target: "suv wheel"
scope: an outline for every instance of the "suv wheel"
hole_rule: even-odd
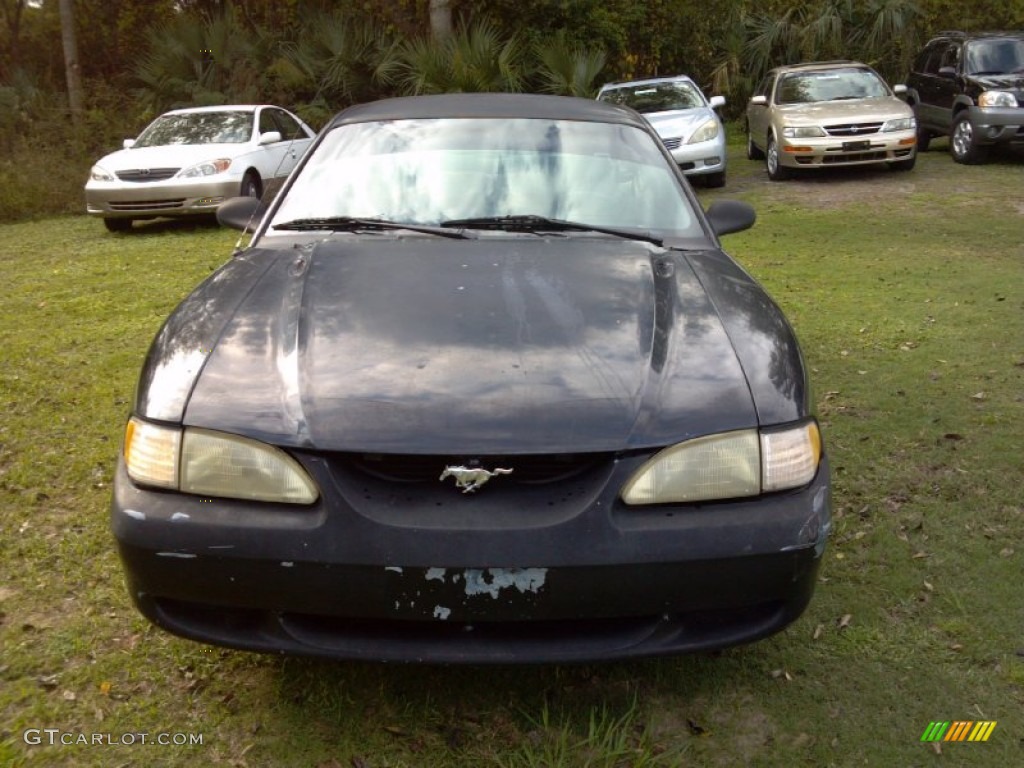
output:
[[[766,168],[770,181],[780,181],[790,178],[791,174],[790,169],[783,167],[780,162],[778,146],[774,136],[768,136],[765,154]]]
[[[978,145],[975,141],[973,127],[970,122],[968,112],[964,110],[957,114],[952,125],[950,141],[950,150],[953,158],[956,162],[964,164],[976,164],[982,162],[987,158],[988,148]]]

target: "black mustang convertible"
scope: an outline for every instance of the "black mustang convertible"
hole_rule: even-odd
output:
[[[182,302],[157,334],[143,367],[115,481],[111,520],[133,601],[149,620],[182,637],[238,648],[339,658],[436,662],[563,662],[635,657],[719,648],[763,638],[794,622],[809,602],[831,524],[828,466],[797,341],[783,314],[757,283],[721,249],[717,236],[753,225],[754,211],[744,203],[720,201],[704,212],[653,130],[634,112],[594,101],[547,96],[470,94],[395,99],[346,109],[323,130],[268,210],[252,197],[226,202],[219,213],[222,223],[255,227],[253,240]]]

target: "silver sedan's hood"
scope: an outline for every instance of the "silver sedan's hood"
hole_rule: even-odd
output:
[[[188,400],[184,423],[249,435],[280,444],[340,450],[410,453],[530,453],[603,451],[662,445],[697,435],[758,425],[758,416],[742,366],[727,331],[687,257],[636,242],[587,237],[547,238],[532,236],[461,241],[415,238],[333,239],[276,261],[258,275],[217,339]],[[199,293],[191,310],[186,302],[178,312],[215,313]]]
[[[685,141],[702,125],[708,120],[715,117],[714,111],[709,108],[696,108],[690,110],[662,112],[645,114],[644,116],[662,139],[676,138],[680,137]]]

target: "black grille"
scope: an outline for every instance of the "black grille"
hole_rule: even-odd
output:
[[[839,164],[886,160],[886,151],[874,151],[872,152],[867,152],[838,155],[828,155],[822,158],[823,164]]]
[[[135,182],[149,182],[165,180],[174,176],[181,168],[153,168],[151,169],[133,169],[116,172],[116,176],[122,181]]]
[[[182,207],[186,199],[175,199],[173,200],[158,200],[123,202],[110,202],[110,209],[118,211],[145,211],[157,209],[174,209]]]
[[[869,123],[857,123],[825,126],[824,129],[830,136],[839,137],[852,137],[863,136],[878,133],[882,126],[882,122],[871,122]]]
[[[510,468],[514,471],[504,483],[511,481],[526,484],[539,484],[564,481],[575,477],[611,458],[604,454],[572,454],[493,456],[448,456],[344,453],[335,455],[347,468],[389,482],[412,483],[428,482],[437,483],[444,469],[449,466],[479,467],[492,471],[496,468]]]

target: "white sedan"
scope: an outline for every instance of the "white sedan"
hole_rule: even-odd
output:
[[[93,166],[85,189],[88,215],[101,217],[109,231],[129,230],[134,220],[213,213],[224,199],[240,195],[260,197],[273,195],[308,148],[315,135],[311,128],[295,115],[279,107],[267,105],[232,105],[175,110],[158,117],[135,140],[125,139],[123,149],[106,156]]]

